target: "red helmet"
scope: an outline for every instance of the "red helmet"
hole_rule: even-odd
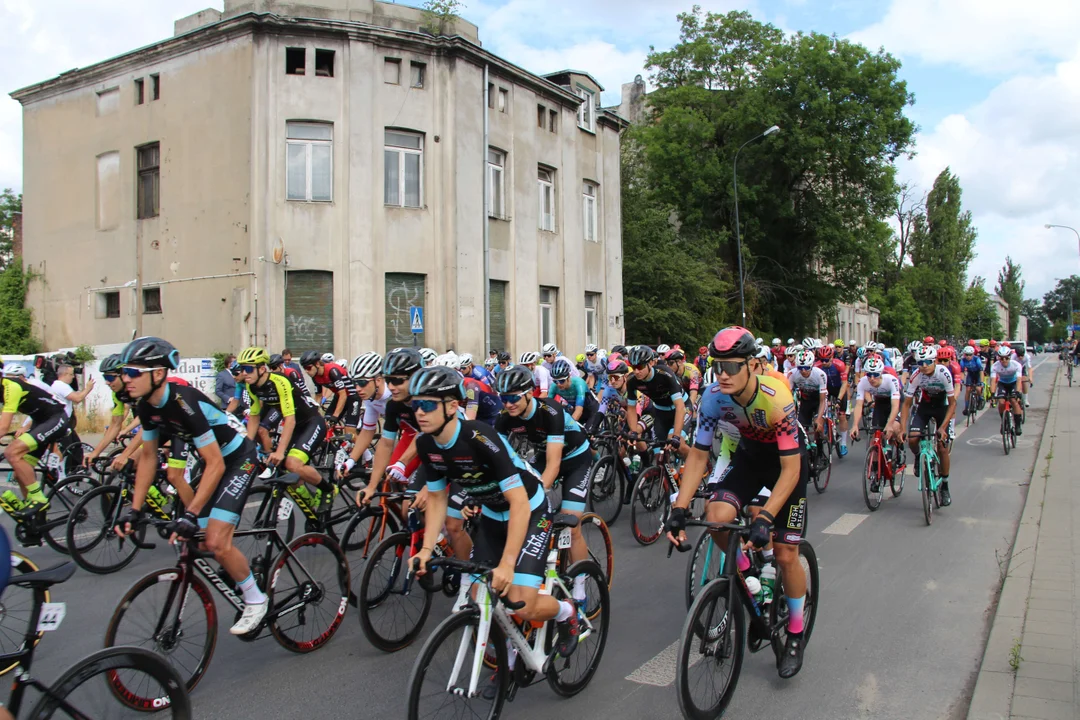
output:
[[[699,355],[706,355],[708,352],[708,348],[704,346],[703,346],[699,348]]]
[[[974,339],[970,339],[967,343],[968,346],[972,347],[976,347],[977,345],[976,341]]]
[[[946,340],[942,339],[938,341],[939,346],[942,347],[946,347],[948,344]]]
[[[1011,344],[1007,341],[1003,341],[1001,344],[1001,346],[1011,348]]]
[[[829,361],[833,359],[834,353],[834,348],[830,345],[825,345],[817,349],[817,356],[820,361]]]
[[[711,357],[736,357],[749,358],[756,354],[756,338],[746,329],[739,326],[732,326],[720,330],[715,336],[709,346],[709,353]]]
[[[990,338],[989,343],[989,347],[993,348],[997,347],[998,343],[996,340]]]
[[[946,346],[941,348],[938,352],[937,357],[939,360],[943,359],[951,361],[956,359],[956,354],[954,349],[950,346]]]
[[[924,345],[932,345],[935,343],[935,339],[931,336],[927,336],[923,341]]]

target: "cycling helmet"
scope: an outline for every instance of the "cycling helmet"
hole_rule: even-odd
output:
[[[842,339],[836,339],[833,344],[835,348],[840,348],[841,350],[844,346],[844,343]]]
[[[943,339],[942,339],[938,341],[938,345],[941,347],[946,347],[948,344],[947,340]]]
[[[935,339],[932,336],[928,336],[924,338],[923,343],[927,345],[931,345],[935,343]]]
[[[855,347],[857,344],[855,340],[850,340],[848,343],[848,347]]]
[[[432,364],[433,366],[448,367],[458,369],[461,364],[460,356],[459,358],[455,353],[450,352],[438,356]]]
[[[716,380],[716,371],[713,370],[711,365],[705,369],[705,373],[701,377],[701,382],[702,386],[715,384]]]
[[[271,370],[275,370],[285,363],[282,354],[271,354],[269,359],[268,366]]]
[[[611,375],[627,375],[630,371],[629,367],[625,361],[618,357],[610,358],[607,366],[608,374]]]
[[[630,365],[636,367],[647,363],[654,359],[656,355],[652,348],[646,345],[637,345],[630,349],[628,360]]]
[[[666,344],[659,344],[656,349],[656,353],[661,356],[665,354],[671,350],[670,346]]]
[[[119,372],[119,370],[122,365],[119,354],[111,354],[103,358],[99,363],[99,370],[102,374]],[[20,366],[11,366],[14,367],[22,367]]]
[[[736,357],[747,358],[751,357],[756,353],[757,345],[755,338],[748,330],[739,326],[732,326],[721,330],[715,335],[710,344],[709,349],[710,356],[715,358],[724,357]]]
[[[755,338],[755,341],[758,346],[763,346],[764,342],[763,338],[759,337]]]
[[[817,357],[823,361],[831,361],[834,356],[834,350],[833,346],[828,345],[824,345],[817,349]]]
[[[383,363],[382,357],[376,352],[369,352],[358,356],[351,362],[349,375],[353,378],[360,379],[369,379],[374,378],[380,375],[382,369]]]
[[[945,347],[941,347],[938,352],[937,357],[938,360],[942,360],[951,361],[956,359],[955,352],[953,348],[947,346]]]
[[[803,339],[801,344],[808,350],[812,350],[816,348],[819,344],[817,338],[807,337]]]
[[[531,365],[537,363],[539,359],[538,353],[531,351],[525,351],[519,358],[519,364],[524,365]]]
[[[505,351],[499,351],[497,355],[497,362],[501,363],[505,362],[509,363],[511,360],[511,356],[509,352]]]
[[[999,358],[1006,359],[1011,358],[1012,351],[1008,346],[1002,345],[996,351]]]
[[[1023,356],[1026,352],[1026,346],[1022,343],[1018,343],[1013,349],[1017,355]]]
[[[575,362],[580,366],[586,362],[586,355],[583,353],[579,353],[575,358]]]
[[[797,353],[796,346],[792,345],[784,348],[784,353],[785,357],[790,358],[794,357]]]
[[[908,344],[907,349],[908,352],[913,353],[917,351],[922,345],[922,341],[915,340]]]
[[[465,397],[465,391],[462,377],[457,370],[446,366],[423,367],[413,374],[409,383],[409,393],[410,397],[427,396],[462,401]]]
[[[551,375],[554,380],[563,380],[569,378],[571,374],[571,367],[569,362],[562,357],[554,362],[551,371]]]
[[[473,364],[473,356],[469,353],[465,353],[457,357],[458,361],[458,368],[463,370],[469,367]]]
[[[865,347],[859,347],[857,351],[857,357],[861,359],[865,358],[867,351]]]
[[[305,368],[313,365],[320,361],[320,357],[318,353],[314,351],[305,351],[300,358],[300,365]]]
[[[541,351],[542,355],[558,354],[558,350],[557,346],[553,343],[548,343],[542,346]]]
[[[871,357],[864,362],[863,369],[864,372],[874,374],[880,374],[884,372],[885,365],[883,360],[877,357]]]
[[[327,364],[335,362],[335,357],[332,352],[328,352],[321,355],[320,359],[322,363]]]
[[[794,338],[789,338],[787,341],[787,345],[793,345],[796,343],[795,342]]]
[[[176,370],[179,364],[179,353],[172,344],[160,338],[151,336],[137,338],[129,343],[121,353],[120,362],[124,365],[131,365],[150,368],[166,368]]]
[[[20,364],[14,364],[10,365],[6,365],[3,370],[4,377],[26,377],[26,368]]]
[[[669,351],[665,356],[665,360],[685,360],[685,354],[680,348],[676,348]]]
[[[433,365],[439,354],[432,348],[424,347],[425,348],[420,348],[418,352],[423,361],[425,367]]]
[[[590,343],[585,346],[585,354],[596,352],[599,348],[594,344]]]
[[[766,361],[771,363],[772,355],[771,350],[767,347],[761,346],[754,357],[759,360]]]
[[[985,339],[981,339],[980,341],[979,339],[979,346],[984,348],[989,346],[989,340]]]
[[[797,354],[795,362],[797,368],[801,370],[812,368],[814,365],[814,353],[808,350],[804,350]]]
[[[804,350],[809,349],[801,344],[794,344],[790,349],[796,354]]]
[[[936,360],[937,356],[937,347],[933,343],[929,343],[922,346],[915,351],[915,358],[917,362],[922,362]]]
[[[969,357],[974,355],[975,351],[974,347],[967,346],[963,349],[962,354]]]
[[[382,374],[393,376],[409,376],[426,365],[418,350],[414,348],[398,348],[388,353],[383,361]]]
[[[624,356],[629,352],[626,346],[621,344],[613,346],[611,350],[611,354],[616,354],[616,353],[620,354]]]
[[[238,364],[251,364],[255,365],[262,364],[268,364],[271,358],[265,348],[254,346],[246,348],[240,352],[237,358]]]
[[[531,392],[534,387],[535,383],[532,373],[525,367],[520,365],[506,369],[499,374],[496,380],[496,389],[499,394],[507,394]]]
[[[495,358],[490,357],[485,360],[483,364],[485,368],[490,369],[495,367],[497,363]]]
[[[781,345],[781,341],[779,337],[774,337],[771,342],[772,347],[777,347]]]

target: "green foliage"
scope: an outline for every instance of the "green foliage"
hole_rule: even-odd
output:
[[[0,274],[0,354],[33,354],[40,351],[40,343],[32,336],[32,311],[25,307],[25,298],[31,275],[23,270],[21,263],[11,263]]]
[[[1005,263],[998,275],[998,282],[995,288],[995,293],[1005,301],[1009,309],[1008,329],[1007,338],[1015,338],[1022,309],[1024,284],[1020,265],[1014,263],[1008,255]]]
[[[883,219],[892,213],[897,189],[893,161],[910,150],[915,127],[902,113],[913,98],[896,75],[901,63],[885,52],[873,52],[842,39],[816,33],[788,35],[744,12],[704,15],[698,8],[678,16],[682,26],[680,42],[670,50],[650,52],[647,63],[657,90],[650,95],[651,121],[633,134],[642,152],[642,181],[653,191],[656,204],[674,210],[680,237],[693,237],[703,257],[718,256],[725,270],[714,274],[721,280],[735,275],[738,259],[734,233],[733,163],[741,146],[775,123],[782,131],[745,147],[738,156],[738,196],[749,324],[783,335],[802,335],[833,314],[836,303],[860,298],[872,273],[891,250],[891,235]],[[675,312],[719,314],[718,308],[702,306],[682,295]],[[728,305],[737,304],[737,284],[732,285]],[[627,290],[627,309],[637,299]],[[624,207],[629,182],[624,176]]]
[[[460,12],[467,7],[458,0],[426,0],[423,6],[424,24],[421,29],[425,32],[435,36],[452,35],[456,22],[460,17]]]
[[[1025,299],[1021,305],[1021,312],[1028,318],[1028,338],[1030,343],[1047,343],[1051,337],[1049,333],[1051,325],[1039,300],[1035,299]]]
[[[98,358],[90,345],[84,344],[80,344],[76,349],[73,354],[76,361],[80,364],[88,363],[93,361]]]
[[[1067,278],[1059,279],[1055,287],[1043,296],[1043,308],[1048,319],[1055,323],[1061,320],[1064,327],[1070,308],[1070,299],[1073,311],[1080,310],[1080,276],[1074,275]]]
[[[13,228],[14,214],[22,211],[22,195],[15,195],[10,188],[0,192],[0,270],[6,268],[12,257]]]
[[[978,339],[987,338],[998,338],[1002,337],[1003,332],[998,315],[996,305],[985,288],[985,280],[977,275],[964,292],[961,316],[961,326],[958,333],[961,337]]]
[[[212,354],[213,362],[213,367],[215,372],[219,372],[225,368],[225,360],[233,353],[225,352],[215,352]]]
[[[872,290],[870,296],[870,304],[879,308],[881,314],[879,323],[881,340],[896,347],[903,347],[912,340],[926,335],[922,315],[909,290],[904,284],[896,284],[883,296],[879,290]]]

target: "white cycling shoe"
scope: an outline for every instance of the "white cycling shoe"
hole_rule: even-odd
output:
[[[246,604],[241,617],[230,629],[230,633],[234,635],[244,635],[256,630],[267,613],[268,607],[268,598],[261,603]]]

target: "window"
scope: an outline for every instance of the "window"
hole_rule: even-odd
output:
[[[334,346],[334,293],[333,272],[308,270],[285,270],[284,315],[285,344],[296,356],[305,351],[314,350],[321,353]]]
[[[546,128],[547,118],[547,110],[544,105],[537,105],[537,117],[538,127],[542,129]]]
[[[135,89],[135,95],[136,105],[140,105],[144,104],[144,80],[140,78],[134,81]]]
[[[504,88],[500,88],[498,98],[498,108],[500,113],[507,113],[509,104],[508,95],[508,90]]]
[[[598,322],[600,301],[600,297],[598,293],[585,293],[585,343],[590,344],[599,345],[598,332]]]
[[[538,171],[538,185],[539,219],[538,228],[542,230],[555,232],[555,224],[554,171],[540,167]]]
[[[491,110],[495,108],[495,87],[493,83],[489,83],[487,91],[488,95],[488,106]]]
[[[412,88],[422,88],[425,86],[426,70],[426,64],[417,62],[412,62],[410,65],[410,84]]]
[[[151,85],[151,100],[155,101],[160,99],[160,76],[157,74],[150,75]]]
[[[549,131],[553,133],[558,133],[558,121],[559,115],[557,110],[549,110]]]
[[[386,129],[385,134],[384,167],[384,201],[386,205],[419,208],[422,202],[423,140],[422,135]]]
[[[425,346],[426,327],[419,333],[412,333],[412,307],[420,308],[425,324],[429,322],[424,311],[426,296],[426,276],[422,274],[404,273],[385,273],[384,300],[385,324],[384,329],[385,345],[387,349],[414,345]]]
[[[498,150],[489,148],[488,155],[489,192],[487,206],[488,217],[505,218],[505,204],[504,199],[505,195],[504,172],[506,154]]]
[[[557,292],[556,288],[540,287],[540,345],[551,343],[557,344],[555,327]]]
[[[160,145],[156,142],[136,148],[137,158],[137,218],[141,219],[155,217],[159,215],[160,169]]]
[[[489,280],[489,336],[487,348],[508,349],[507,334],[506,335],[507,323],[506,300],[508,283],[504,281]]]
[[[101,91],[97,93],[97,115],[100,117],[110,114],[118,109],[120,93],[118,88],[112,88],[110,89]]]
[[[293,75],[304,75],[306,70],[306,48],[287,47],[286,50],[286,73]]]
[[[333,125],[325,123],[288,122],[287,127],[287,160],[286,195],[288,200],[305,201],[332,201],[332,141]]]
[[[384,63],[384,84],[400,85],[401,60],[397,58],[385,58]]]
[[[595,93],[584,88],[579,87],[576,92],[583,100],[578,109],[578,126],[591,132],[595,132]]]
[[[326,49],[315,49],[315,75],[318,77],[334,77],[334,71],[335,51]]]
[[[585,240],[594,242],[598,241],[597,224],[597,185],[586,180],[583,184],[582,194],[583,200],[583,234]]]
[[[144,288],[142,292],[143,310],[144,314],[162,314],[160,290],[157,286],[152,288]]]
[[[101,154],[97,158],[97,230],[112,230],[118,226],[120,217],[120,158],[118,150]]]
[[[120,294],[118,290],[111,292],[97,292],[96,313],[97,318],[120,318]]]

